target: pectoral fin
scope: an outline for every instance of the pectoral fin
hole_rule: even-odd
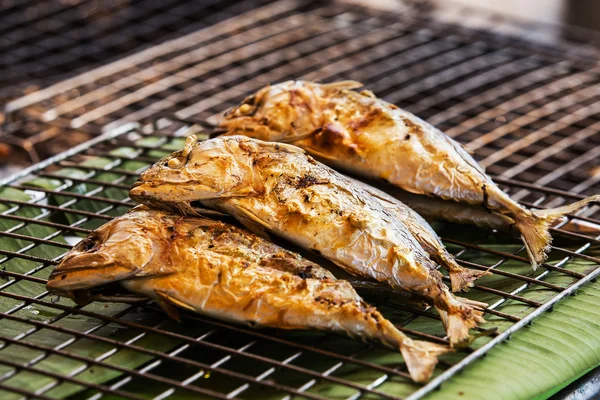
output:
[[[89,301],[108,302],[116,302],[132,304],[144,301],[148,301],[148,298],[132,294],[108,295],[98,294],[94,294],[89,297]]]
[[[324,162],[325,163],[330,162],[334,163],[335,162],[339,162],[339,160],[335,157],[329,154],[328,154],[321,152],[315,148],[311,147],[310,148],[310,145],[306,147],[307,152],[312,156]]]
[[[236,208],[234,217],[237,219],[249,230],[262,238],[269,239],[268,231],[270,227],[263,221],[250,211],[243,208]]]
[[[180,317],[176,307],[184,308],[190,311],[196,311],[194,307],[180,300],[175,298],[168,294],[162,291],[154,290],[155,294],[160,298],[156,301],[170,317],[176,321],[180,322]]]

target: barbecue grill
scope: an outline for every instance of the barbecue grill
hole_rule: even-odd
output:
[[[94,139],[44,161],[2,182],[0,197],[1,310],[0,391],[3,397],[174,398],[418,398],[427,394],[600,275],[598,206],[591,206],[553,228],[555,243],[548,261],[532,274],[521,240],[509,234],[446,224],[437,227],[447,245],[465,267],[492,271],[465,296],[490,303],[480,337],[466,349],[442,358],[435,377],[427,385],[412,384],[399,355],[381,348],[322,333],[253,330],[185,312],[182,324],[172,322],[151,302],[78,305],[45,292],[46,278],[65,252],[84,235],[133,206],[126,193],[139,174],[159,158],[182,146],[184,136],[193,133],[205,138],[221,113],[266,83],[296,78],[329,81],[352,79],[362,81],[379,96],[424,118],[476,152],[477,159],[510,194],[528,207],[553,207],[599,192],[600,184],[600,77],[598,40],[592,33],[503,19],[479,12],[436,8],[425,2],[403,3],[394,14],[343,3],[285,1],[263,4],[244,0],[240,9],[248,11],[140,51],[11,101],[6,107],[5,136],[53,131],[58,136],[84,134]],[[365,292],[366,297],[409,336],[447,344],[437,313],[386,294]]]

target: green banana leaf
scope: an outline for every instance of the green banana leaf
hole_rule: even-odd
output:
[[[600,363],[600,319],[595,306],[600,295],[600,284],[592,283],[555,307],[554,311],[537,318],[533,325],[514,334],[511,340],[494,348],[489,354],[443,385],[442,390],[431,394],[429,398],[529,398],[548,395]],[[324,335],[316,332],[284,332],[284,338],[347,355],[357,354],[355,358],[394,368],[403,363],[401,355],[376,346],[371,347],[345,338]],[[36,178],[24,183],[33,190],[32,194],[8,188],[1,189],[0,197],[28,201],[38,188],[84,194],[99,188],[99,184],[77,182],[90,176],[84,168],[65,168],[54,172],[57,178]],[[15,371],[0,364],[0,374],[14,373],[4,384],[34,391],[56,385],[44,394],[53,398],[87,398],[96,392],[73,384],[56,382],[52,379],[22,371]],[[111,384],[123,378],[123,374],[109,368],[83,368],[84,364],[65,357],[51,355],[35,363],[36,367],[96,384]],[[76,340],[61,349],[65,352],[95,358],[100,356],[105,363],[133,369],[147,364],[152,359],[144,353],[126,350],[109,353],[113,346],[89,340]],[[377,390],[400,397],[414,393],[420,386],[398,377],[382,377],[382,373],[346,363],[331,374],[366,386],[378,381]],[[29,305],[16,312],[16,316],[85,332],[98,326],[98,320],[80,315],[70,315],[61,319],[57,308]],[[164,328],[195,337],[208,327],[195,322],[178,324],[168,321],[162,312],[144,307],[124,317],[152,326],[162,322]],[[410,314],[397,307],[398,300],[365,294],[366,299],[375,304],[394,324],[404,321]],[[354,389],[321,380],[313,383],[308,392],[343,400],[359,393]],[[435,224],[441,235],[468,242],[479,240],[486,235],[484,231],[447,224]],[[114,216],[123,214],[130,206],[126,204],[109,206],[92,200],[79,200],[68,208]],[[25,347],[6,343],[0,350],[0,358],[24,364],[43,354]],[[85,229],[95,229],[105,221],[98,219],[89,220],[71,213],[53,213],[41,219],[62,224],[74,224]],[[147,154],[158,159],[183,146],[183,139],[172,139],[166,145],[163,138],[148,137],[137,141],[138,145],[162,147]],[[60,345],[73,337],[48,329],[27,336],[23,340],[52,347]],[[337,362],[306,351],[294,364],[319,371],[335,368]],[[147,348],[164,351],[175,348],[180,342],[160,336],[148,334],[134,343]],[[156,396],[169,387],[133,378],[126,390],[148,397]],[[411,321],[406,328],[443,336],[443,329],[438,320],[422,316]],[[123,342],[141,333],[110,324],[92,333]],[[522,284],[514,280],[496,274],[479,280],[480,285],[505,291],[516,289]],[[484,240],[481,247],[512,253],[521,247],[514,239],[495,236]],[[271,378],[282,384],[298,387],[306,383],[307,378],[285,368],[272,373]],[[39,283],[20,281],[4,291],[31,297],[40,295],[45,290]],[[519,301],[508,300],[499,305],[495,310],[521,317],[526,316],[535,309]],[[4,319],[0,323],[0,337],[15,337],[31,329],[31,325]],[[547,302],[556,292],[542,286],[532,285],[518,295],[539,302]],[[130,306],[116,303],[92,303],[83,309],[106,315],[116,315]],[[108,169],[93,176],[96,181],[119,183],[127,187],[133,183],[134,177],[125,177]],[[502,265],[502,270],[535,277],[545,272],[543,268],[534,273],[526,263],[509,260]],[[153,370],[158,374],[179,379],[198,371],[170,364]],[[289,348],[271,344],[254,350],[264,356],[280,360],[291,355]],[[493,265],[498,259],[485,252],[470,250],[460,258],[484,265]],[[43,245],[32,248],[27,254],[48,258],[58,257],[65,252],[64,248]],[[208,374],[196,385],[217,390],[231,387],[231,382]],[[281,392],[253,387],[243,393],[244,398],[279,399]],[[40,238],[53,234],[56,229],[37,225],[29,225],[16,232]],[[13,259],[3,265],[10,271],[24,273],[39,265],[32,261]],[[510,327],[512,322],[489,314],[483,328],[494,328],[501,332]],[[0,249],[16,251],[32,242],[4,237],[0,239]],[[585,274],[596,266],[591,262],[578,259],[569,261],[565,268]],[[499,295],[472,290],[466,297],[492,304],[502,299]],[[561,273],[550,272],[543,280],[564,287],[575,280]],[[236,359],[235,371],[257,376],[257,363]],[[126,188],[103,188],[102,196],[120,201],[128,199]],[[110,166],[114,159],[96,157],[87,159],[80,165],[103,168]],[[117,168],[138,172],[148,164],[126,159]],[[45,200],[49,205],[60,206],[72,200],[67,196],[52,193]],[[14,214],[38,218],[43,210],[24,206]],[[205,348],[191,349],[185,357],[202,360],[210,356]],[[19,301],[0,296],[0,308],[4,312],[19,305]],[[51,238],[56,242],[71,243],[80,235],[66,232]],[[113,151],[112,155],[129,158],[138,153],[134,148],[124,147]],[[218,339],[229,345],[240,340],[236,332],[226,332]],[[442,356],[443,361],[456,363],[466,355],[462,352]],[[171,398],[199,398],[197,394],[176,391]],[[0,219],[0,230],[15,227],[19,222]],[[492,339],[484,336],[474,341],[470,347],[477,349]],[[39,269],[34,276],[46,279],[51,271],[51,267]],[[548,263],[559,263],[564,255],[554,251]],[[0,391],[0,397],[10,399],[20,397]],[[69,299],[58,299],[59,304],[74,306]],[[459,248],[448,243],[451,252]],[[571,248],[569,243],[558,243],[563,247]]]
[[[588,371],[600,365],[600,286],[600,282],[593,282],[579,289],[577,294],[557,304],[553,310],[534,320],[533,324],[513,335],[510,340],[495,347],[482,359],[468,367],[460,374],[443,385],[441,390],[429,395],[427,400],[481,399],[483,394],[486,399],[546,399]]]

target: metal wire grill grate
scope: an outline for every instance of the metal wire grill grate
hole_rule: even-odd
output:
[[[572,226],[599,224],[597,205],[554,228],[555,243],[549,261],[533,275],[519,240],[511,235],[445,225],[439,229],[447,244],[464,265],[477,269],[493,268],[493,277],[482,280],[468,296],[491,303],[486,317],[499,333],[476,340],[471,349],[443,358],[437,378],[425,388],[409,383],[401,357],[383,349],[324,334],[255,331],[188,314],[183,324],[171,323],[152,303],[77,306],[44,292],[45,279],[63,254],[86,233],[131,207],[127,191],[139,173],[159,157],[182,146],[180,136],[213,122],[218,114],[264,84],[299,77],[320,80],[358,79],[380,96],[423,117],[475,150],[479,161],[522,203],[545,208],[598,192],[600,176],[598,161],[599,86],[598,52],[587,44],[553,45],[509,41],[504,37],[439,22],[436,10],[408,4],[401,15],[388,15],[348,5],[280,1],[109,64],[12,102],[6,107],[12,121],[6,129],[13,133],[32,123],[37,131],[100,133],[104,129],[109,134],[9,181],[0,194],[0,261],[5,282],[0,282],[1,331],[0,358],[0,386],[3,396],[22,395],[42,398],[68,394],[78,398],[198,397],[241,398],[272,397],[342,398],[419,396],[432,388],[598,274],[598,231],[573,233]],[[414,337],[446,343],[436,314],[386,297],[368,296],[392,321]],[[148,122],[143,133],[130,128],[115,133],[114,128],[128,121]],[[486,22],[493,29],[515,31],[515,24]]]
[[[190,133],[189,129],[178,129],[178,123],[142,137],[129,130],[113,139],[101,137],[91,146],[76,150],[72,155],[30,172],[28,176],[7,184],[2,193],[0,222],[4,228],[0,236],[4,283],[0,287],[3,341],[0,350],[0,390],[39,397],[86,388],[79,396],[85,398],[109,395],[138,399],[141,386],[148,390],[142,395],[157,398],[181,395],[201,395],[218,398],[254,398],[260,396],[323,398],[333,393],[344,398],[355,398],[368,394],[386,398],[408,395],[420,388],[410,383],[404,365],[396,354],[377,347],[319,333],[284,333],[272,331],[254,331],[194,315],[186,315],[182,324],[167,321],[160,310],[150,303],[75,306],[67,300],[53,298],[44,289],[46,278],[63,253],[82,236],[114,216],[123,213],[132,205],[126,194],[139,173],[159,157],[181,146],[182,140],[172,135]],[[597,250],[598,239],[556,229],[557,243],[549,262],[532,275],[517,239],[490,232],[465,241],[454,235],[446,240],[463,264],[478,269],[492,268],[495,280],[478,284],[470,294],[475,299],[485,298],[492,304],[485,317],[503,333],[480,339],[469,349],[443,359],[438,372],[447,371],[462,360],[477,357],[482,350],[473,351],[487,342],[491,345],[517,327],[526,323],[560,298],[599,274]],[[438,318],[432,311],[419,309],[391,298],[372,296],[371,301],[377,304],[392,321],[413,337],[445,343],[442,330],[427,325],[427,321]],[[40,378],[45,383],[33,393],[15,384],[24,379],[23,374]],[[562,193],[533,185],[525,185],[542,202]],[[48,368],[58,358],[69,361],[68,369],[55,372]],[[92,370],[105,370],[106,380],[94,384]],[[121,366],[124,357],[141,360],[137,368]],[[586,221],[600,223],[589,216]],[[562,194],[569,199],[578,195]],[[85,349],[95,348],[91,355]]]
[[[0,66],[4,70],[0,77],[0,99],[4,90],[14,92],[16,87],[26,85],[45,85],[106,63],[127,54],[172,38],[210,25],[246,11],[244,4],[238,5],[231,1],[207,1],[167,0],[158,2],[145,0],[118,0],[100,1],[94,0],[52,1],[29,0],[13,2],[8,1],[0,4],[0,50],[3,55]],[[261,1],[254,1],[253,5],[259,5]]]
[[[387,14],[346,4],[287,0],[261,6],[252,0],[247,0],[239,6],[250,11],[137,53],[13,101],[6,106],[8,124],[4,131],[15,134],[29,130],[37,132],[29,147],[43,149],[60,141],[64,131],[74,136],[87,132],[92,135],[130,121],[148,122],[161,113],[181,118],[214,122],[220,113],[266,83],[298,78],[326,81],[353,79],[361,81],[378,95],[427,119],[473,149],[491,173],[507,178],[516,177],[543,185],[552,182],[562,189],[586,190],[572,183],[598,178],[589,176],[594,149],[584,143],[598,144],[598,85],[599,79],[597,35],[580,35],[567,42],[526,42],[521,39],[555,38],[560,34],[574,32],[556,29],[544,36],[539,34],[542,27],[456,9],[430,8],[426,2],[403,3],[398,14]],[[457,14],[463,16],[460,27],[443,21],[456,19]],[[564,184],[555,181],[558,176],[568,181]],[[512,36],[493,34],[495,30]],[[565,162],[577,164],[564,167]]]
[[[240,2],[224,0],[197,1],[183,0],[154,1],[150,0],[110,0],[106,1],[88,0],[60,1],[27,0],[14,2],[6,1],[0,4],[0,105],[41,88],[100,66],[154,45],[212,25],[264,4],[262,0]],[[10,163],[38,162],[93,137],[98,132],[92,128],[61,136],[64,130],[57,126],[41,125],[28,118],[19,118],[15,123],[0,131],[0,157],[7,157]],[[0,122],[5,122],[5,115],[0,111]]]

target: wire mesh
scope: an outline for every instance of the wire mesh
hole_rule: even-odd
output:
[[[191,31],[197,30],[248,10],[243,4],[238,5],[230,1],[205,1],[167,0],[159,2],[144,0],[116,0],[102,1],[92,0],[56,1],[26,0],[28,1],[2,2],[0,6],[0,49],[3,55],[0,66],[5,71],[0,76],[0,99],[4,91],[15,92],[15,87],[20,88],[25,85],[45,85],[112,61],[120,57]],[[254,0],[253,5],[262,4]]]
[[[133,206],[126,193],[140,172],[163,155],[182,146],[181,135],[209,128],[220,113],[266,83],[299,77],[325,81],[352,79],[363,81],[376,94],[427,119],[476,151],[476,157],[513,197],[530,206],[551,207],[598,192],[600,176],[598,123],[600,114],[598,52],[589,46],[593,38],[582,37],[578,45],[509,41],[505,36],[479,31],[474,21],[470,29],[439,21],[439,10],[408,4],[399,16],[343,4],[282,1],[254,8],[249,0],[244,7],[253,9],[241,15],[127,57],[12,102],[6,107],[12,121],[6,129],[14,132],[33,122],[36,130],[53,129],[62,135],[83,132],[108,134],[31,170],[4,186],[0,195],[1,312],[0,387],[3,396],[49,398],[71,395],[75,398],[124,397],[306,398],[417,397],[438,384],[598,274],[598,206],[592,206],[554,228],[555,243],[549,260],[533,274],[519,239],[509,234],[445,225],[437,227],[448,246],[463,265],[476,269],[491,269],[493,276],[480,281],[468,296],[492,304],[485,317],[498,332],[476,340],[469,349],[442,358],[435,380],[425,387],[410,382],[400,356],[378,347],[324,334],[252,330],[187,313],[181,325],[168,320],[152,303],[75,305],[45,292],[45,280],[62,255],[82,236]],[[399,328],[414,337],[447,344],[437,313],[395,299],[366,294]],[[496,31],[535,32],[532,27],[506,21],[485,22]],[[114,128],[130,121],[141,122],[144,127],[115,133]]]
[[[171,114],[178,118],[215,122],[220,113],[266,83],[298,78],[326,81],[353,79],[363,82],[378,95],[430,121],[473,149],[481,162],[491,173],[545,185],[551,182],[557,187],[584,193],[593,166],[594,150],[587,143],[598,145],[598,62],[597,35],[549,26],[545,27],[464,10],[459,7],[435,7],[426,2],[401,2],[397,15],[340,3],[285,0],[264,5],[247,0],[238,6],[246,12],[209,26],[149,48],[13,101],[6,106],[8,124],[4,129],[9,135],[31,130],[38,135],[27,146],[42,150],[56,145],[66,137],[89,137],[127,122],[149,122],[159,114]],[[571,36],[568,42],[556,40],[559,35]],[[462,14],[461,25],[449,23]],[[552,43],[532,40],[553,38]],[[563,186],[556,180],[567,179]],[[572,185],[584,181],[583,186]]]
[[[171,0],[158,2],[151,0],[112,0],[104,1],[90,0],[58,1],[29,0],[25,1],[4,1],[0,5],[0,105],[41,88],[100,66],[157,44],[236,16],[252,8],[265,4],[262,0],[240,2],[224,0],[193,1],[187,0]],[[98,133],[92,128],[62,134],[65,130],[59,125],[38,124],[34,118],[20,118],[11,122],[8,128],[0,131],[0,157],[8,159],[8,163],[15,164],[34,163],[63,151],[74,145],[86,141]],[[36,115],[36,107],[27,112],[28,117]],[[0,122],[5,121],[5,115],[0,111]],[[0,168],[0,176],[7,174]]]
[[[179,324],[167,320],[155,305],[147,303],[75,306],[69,300],[53,298],[44,288],[47,276],[63,254],[83,235],[133,206],[126,193],[138,174],[159,157],[181,146],[183,140],[177,136],[201,129],[195,126],[183,130],[175,122],[166,128],[144,135],[130,131],[109,140],[100,139],[95,145],[50,164],[4,186],[1,197],[3,231],[0,235],[4,284],[0,285],[2,343],[0,350],[0,390],[40,397],[72,392],[83,398],[98,398],[101,394],[140,399],[140,387],[145,387],[144,397],[163,398],[187,395],[220,398],[271,396],[279,397],[294,396],[316,399],[328,397],[333,390],[344,398],[356,398],[364,394],[393,399],[415,392],[420,386],[410,383],[403,361],[393,353],[375,346],[319,333],[285,333],[274,331],[257,331],[190,314]],[[478,300],[483,296],[492,304],[485,317],[503,333],[529,319],[557,299],[598,274],[597,237],[582,237],[557,227],[557,242],[550,260],[532,275],[518,239],[489,231],[484,235],[494,238],[494,244],[477,232],[477,240],[445,236],[446,242],[464,265],[478,269],[491,269],[498,280],[478,283],[469,294]],[[370,299],[400,328],[412,337],[446,343],[443,332],[427,323],[440,319],[434,312],[390,298],[370,295]],[[486,342],[492,342],[497,333],[470,348],[442,360],[437,372],[447,371]],[[556,192],[533,185],[525,186],[544,202],[556,197]],[[37,377],[45,383],[30,393],[18,383],[31,376]],[[59,372],[47,368],[57,358],[69,361],[66,369]],[[121,365],[124,357],[144,361],[134,367]],[[107,371],[101,382],[94,382],[91,370]],[[382,362],[382,356],[391,357],[392,361]],[[600,222],[588,216],[587,221]],[[85,351],[94,348],[91,355]]]

